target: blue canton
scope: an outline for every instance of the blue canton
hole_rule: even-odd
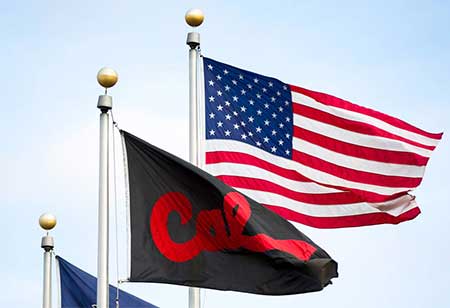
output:
[[[292,158],[292,144],[293,122],[292,101],[289,85],[283,83],[276,79],[260,75],[233,67],[204,57],[205,107],[206,139],[226,139],[240,141],[259,148],[272,154],[287,158]]]

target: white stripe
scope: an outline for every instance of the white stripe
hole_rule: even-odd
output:
[[[410,152],[418,154],[422,156],[428,157],[431,155],[432,151],[415,146],[402,141],[390,139],[385,137],[375,136],[358,133],[318,121],[296,114],[294,114],[294,125],[325,136],[338,140],[361,146],[384,150]]]
[[[332,205],[326,205],[324,206],[300,202],[283,196],[278,194],[262,191],[248,189],[236,188],[239,191],[258,202],[267,205],[271,205],[283,207],[306,215],[318,217],[327,217],[348,216],[361,214],[376,213],[382,212],[387,213],[393,216],[397,216],[410,209],[416,206],[411,196],[407,195],[402,196],[393,200],[380,203],[367,203],[365,202],[359,203]]]
[[[303,140],[294,137],[293,142],[293,148],[299,151],[340,166],[356,170],[374,173],[384,175],[417,178],[423,177],[425,166],[404,165],[380,162],[354,157],[335,152]]]
[[[350,189],[355,189],[372,192],[383,195],[390,195],[411,190],[411,188],[406,187],[402,188],[394,187],[388,187],[368,184],[355,182],[340,178],[336,176],[312,168],[301,164],[297,162],[268,153],[256,147],[238,141],[232,140],[211,139],[206,141],[206,151],[229,151],[249,154],[272,164],[274,164],[287,169],[293,170],[317,183],[327,185],[346,187]]]
[[[214,164],[209,164],[205,166],[204,170],[215,176],[219,176],[224,175],[246,177],[264,180],[277,184],[291,190],[301,193],[317,194],[336,193],[342,192],[342,191],[331,188],[312,182],[304,182],[292,180],[255,166],[232,163],[218,163]]]
[[[312,98],[297,92],[291,92],[293,102],[297,103],[332,114],[341,118],[351,120],[357,121],[369,124],[401,137],[417,142],[424,145],[435,146],[439,143],[439,140],[431,138],[397,127],[377,118],[372,117],[368,115],[345,109],[320,103]]]

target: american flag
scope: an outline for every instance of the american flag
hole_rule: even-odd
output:
[[[205,111],[204,169],[228,184],[287,219],[318,228],[338,228],[388,223],[395,224],[415,218],[420,212],[414,197],[408,193],[420,184],[429,158],[443,134],[428,133],[405,122],[374,110],[359,106],[330,95],[283,83],[276,79],[260,75],[203,57]]]

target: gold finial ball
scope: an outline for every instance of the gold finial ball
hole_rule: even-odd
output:
[[[39,225],[45,230],[50,230],[54,228],[57,222],[56,218],[53,214],[49,213],[43,213],[39,218]]]
[[[109,88],[114,86],[117,83],[118,79],[118,75],[116,71],[112,69],[107,67],[102,67],[104,68],[100,69],[97,75],[97,80],[99,84],[105,88]]]
[[[204,20],[204,16],[203,12],[199,9],[191,9],[187,11],[185,15],[185,20],[187,24],[193,27],[197,27],[201,25],[202,24]]]

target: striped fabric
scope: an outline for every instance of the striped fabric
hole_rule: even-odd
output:
[[[349,227],[387,223],[394,224],[415,218],[420,212],[414,197],[408,193],[420,184],[429,157],[443,135],[426,132],[398,119],[370,109],[359,106],[333,96],[282,83],[278,80],[236,68],[204,57],[205,117],[205,138],[203,147],[204,169],[228,184],[287,219],[318,228],[330,228]]]

